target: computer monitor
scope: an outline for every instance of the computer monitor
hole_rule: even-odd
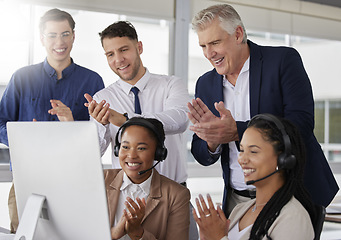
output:
[[[12,164],[13,178],[19,217],[19,227],[15,239],[28,232],[32,231],[34,220],[35,213],[39,215],[33,239],[73,240],[78,239],[84,240],[105,239],[111,239],[108,210],[104,182],[96,124],[89,122],[9,122],[7,126],[10,154]],[[39,198],[30,202],[30,206],[25,207],[28,199],[37,196],[44,200],[39,203]]]

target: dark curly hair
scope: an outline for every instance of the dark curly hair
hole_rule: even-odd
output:
[[[106,38],[124,37],[128,37],[129,39],[138,41],[138,38],[137,33],[134,27],[130,22],[126,21],[118,21],[110,25],[101,32],[99,33],[99,37],[100,35],[102,46],[103,44],[103,39]]]

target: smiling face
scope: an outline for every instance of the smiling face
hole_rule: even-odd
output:
[[[197,32],[200,45],[203,51],[205,57],[209,60],[212,65],[220,75],[238,75],[243,66],[245,61],[244,57],[242,53],[243,48],[247,47],[247,44],[242,43],[243,41],[243,32],[242,27],[238,26],[235,31],[231,36],[228,32],[221,27],[221,23],[218,19],[214,19],[212,22],[207,25],[204,29]]]
[[[136,125],[132,125],[127,127],[124,131],[121,138],[121,144],[119,152],[119,158],[120,164],[122,168],[129,178],[133,183],[138,184],[143,182],[151,176],[152,171],[149,171],[141,175],[137,173],[152,167],[155,155],[157,143],[155,138],[149,130],[144,127]]]
[[[276,170],[277,164],[277,155],[272,144],[264,139],[260,130],[253,127],[249,127],[244,133],[240,145],[240,153],[238,159],[238,161],[242,168],[243,169],[245,181],[256,180],[266,176]],[[254,184],[255,186],[259,186],[267,184],[282,184],[284,180],[281,174],[275,174],[265,179]]]
[[[144,75],[145,71],[141,60],[140,55],[143,51],[142,43],[131,39],[127,37],[115,37],[113,38],[104,38],[102,43],[108,63],[111,69],[123,80],[133,85]]]
[[[71,28],[69,23],[66,19],[62,21],[46,21],[44,30],[41,34],[41,40],[42,44],[45,48],[47,53],[47,59],[51,66],[64,64],[68,64],[71,61],[70,56],[70,52],[71,52],[74,40],[74,33]],[[54,38],[50,36],[55,36]]]

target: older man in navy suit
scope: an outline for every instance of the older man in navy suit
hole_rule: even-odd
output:
[[[270,47],[260,46],[248,40],[242,21],[235,9],[228,4],[212,6],[199,12],[192,21],[193,28],[198,34],[199,42],[205,56],[215,68],[201,76],[197,81],[195,99],[188,103],[189,111],[188,115],[193,125],[189,127],[195,133],[192,142],[192,154],[199,163],[206,166],[213,164],[220,158],[225,182],[223,205],[224,212],[227,216],[235,205],[240,202],[246,201],[255,195],[253,186],[246,185],[244,181],[244,174],[237,160],[239,152],[239,143],[250,119],[255,115],[261,113],[269,113],[289,119],[298,126],[305,143],[307,152],[307,161],[305,173],[305,185],[316,204],[327,206],[332,200],[339,189],[320,146],[313,133],[314,125],[314,101],[310,81],[305,70],[299,53],[292,48],[284,47]]]

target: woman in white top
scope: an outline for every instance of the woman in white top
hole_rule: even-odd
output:
[[[205,240],[238,239],[270,239],[311,240],[315,237],[312,223],[316,221],[315,208],[303,185],[303,172],[305,161],[305,155],[304,146],[297,128],[287,120],[281,119],[269,114],[260,114],[251,119],[240,143],[240,153],[238,161],[243,170],[246,183],[256,186],[256,198],[236,206],[227,220],[222,210],[218,207],[216,211],[209,194],[207,198],[208,206],[201,195],[196,200],[198,214],[193,210],[194,217],[200,228],[200,237]]]

